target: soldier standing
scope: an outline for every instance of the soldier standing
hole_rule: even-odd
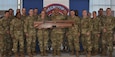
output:
[[[1,57],[5,57],[3,56],[7,55],[6,52],[7,51],[6,48],[7,50],[6,43],[7,45],[5,35],[6,29],[4,29],[3,24],[2,20],[3,22],[4,18],[5,20],[8,19],[9,15],[9,11],[5,11],[4,17],[1,19],[0,20],[0,51]]]
[[[35,43],[36,36],[35,38],[36,34],[36,29],[34,27],[34,22],[36,21],[34,15],[33,9],[30,9],[29,11],[29,15],[26,19],[24,25],[24,31],[27,37],[26,36],[27,46],[27,52],[29,56],[29,57],[33,57],[32,53],[35,52],[35,47],[36,41]],[[33,47],[34,47],[34,48],[33,49]]]
[[[80,18],[76,16],[75,17],[75,12],[73,10],[70,12],[70,16],[68,17],[68,21],[69,19],[74,21],[75,22],[73,27],[71,28],[69,28],[68,36],[68,40],[69,46],[71,53],[71,55],[74,55],[74,48],[76,52],[76,57],[79,57],[79,53],[80,49],[79,43],[80,29],[79,24],[80,26]]]
[[[55,28],[55,26],[52,30],[51,34],[51,38],[53,51],[53,56],[57,56],[56,55],[60,56],[61,54],[60,50],[61,52],[61,46],[63,39],[63,30],[60,28]],[[64,20],[64,16],[59,13],[59,8],[55,8],[54,13],[51,17],[51,20],[55,21],[60,20]]]
[[[15,56],[15,57],[19,57],[18,48],[17,49],[18,45],[18,42],[20,46],[19,49],[21,51],[19,51],[21,55],[21,57],[24,57],[24,43],[23,30],[23,20],[21,18],[21,13],[16,13],[16,18],[12,20],[10,26],[10,32],[11,30],[10,34],[11,32],[11,36],[13,39],[13,46],[12,51],[14,52]]]
[[[97,15],[96,11],[93,11],[92,16],[93,14],[93,17],[91,21],[92,27],[92,45],[93,43],[92,48],[92,55],[97,55],[98,54],[99,44],[100,33],[101,31],[100,32],[101,28],[101,23],[100,19],[95,15]]]
[[[14,15],[14,10],[13,9],[9,9],[9,17],[10,21],[15,18]]]
[[[82,39],[82,44],[84,49],[84,53],[85,52],[87,57],[91,57],[92,46],[91,41],[91,23],[90,20],[92,19],[87,16],[87,11],[85,10],[83,10],[82,13],[83,16],[81,22],[81,31],[82,37],[81,35]]]
[[[102,38],[102,55],[106,55],[107,51],[108,48],[109,53],[109,57],[112,57],[113,47],[113,29],[115,25],[115,16],[114,18],[111,14],[111,8],[107,8],[106,11],[106,18],[107,19],[103,20],[104,27],[103,25]]]
[[[37,31],[37,35],[39,43],[40,48],[41,56],[47,56],[47,52],[46,52],[48,45],[48,35],[49,37],[48,29],[46,28],[41,28],[40,30],[40,27]],[[48,21],[48,18],[45,12],[46,11],[41,11],[40,17],[39,15],[37,22],[38,21],[40,21],[44,23],[47,19]]]
[[[5,54],[8,54],[6,55],[10,57],[11,54],[12,56],[12,40],[10,36],[10,22],[11,20],[9,18],[9,13],[7,11],[6,15],[7,13],[7,17],[2,18],[1,22],[3,23],[1,23],[3,28],[4,28],[4,36],[5,42],[4,40],[5,44],[5,48],[4,46],[5,50]]]

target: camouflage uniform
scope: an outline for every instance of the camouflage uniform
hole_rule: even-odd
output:
[[[15,16],[10,16],[9,18],[11,22],[14,18],[17,18]]]
[[[104,26],[103,21],[103,19],[104,21],[106,16],[104,15],[99,15],[97,16],[100,20],[101,24],[101,27],[100,36],[99,41],[100,39],[99,44],[99,52],[103,51],[102,50],[102,40],[103,42],[102,35],[102,27]]]
[[[86,51],[90,51],[88,52],[92,51],[91,36],[91,24],[90,20],[92,19],[89,18],[82,18],[81,21],[81,32],[82,36],[81,34],[82,40],[82,44],[85,52]],[[87,35],[88,31],[90,35]]]
[[[41,55],[47,55],[46,52],[48,45],[48,40],[49,34],[48,29],[38,29],[37,31],[37,35],[39,43],[39,44]],[[46,20],[42,20],[40,16],[39,16],[37,21],[45,22],[43,21],[48,20],[48,17],[43,18]]]
[[[75,48],[76,52],[80,51],[79,42],[80,30],[80,26],[79,28],[80,22],[80,18],[76,16],[72,17],[70,15],[69,19],[74,21],[75,22],[74,27],[70,28],[69,29],[68,39],[70,51],[75,51],[74,50]],[[73,53],[74,52],[72,52],[72,53]]]
[[[52,55],[56,55],[56,53],[59,55],[60,55],[61,46],[63,39],[63,30],[59,28],[55,28],[55,26],[52,30],[51,35],[52,47],[54,51],[54,54]],[[64,16],[59,14],[51,16],[51,20],[55,21],[58,20],[64,20]],[[57,51],[58,52],[56,52],[56,51]]]
[[[24,46],[25,54],[27,50],[27,46],[26,37],[25,32],[23,35],[24,35]],[[24,16],[22,15],[21,14],[21,18],[23,22],[23,26],[24,26],[25,20],[27,16],[27,15]],[[24,28],[23,31],[24,33]]]
[[[5,44],[3,45],[5,45],[4,50],[5,48],[5,53],[9,55],[11,55],[12,51],[12,40],[10,36],[10,19],[6,19],[5,17],[3,18],[2,18],[1,22],[4,29],[4,34],[5,32],[4,36],[5,42],[4,40]]]
[[[36,29],[34,27],[34,21],[36,21],[34,17],[35,16],[28,16],[25,21],[24,26],[24,32],[28,34],[28,37],[26,37],[27,45],[27,53],[31,54],[31,52],[35,52],[36,37],[35,38],[36,34]],[[33,49],[33,47],[34,47],[34,48]]]
[[[69,46],[71,53],[72,56],[74,53],[74,48],[76,52],[76,56],[79,56],[78,52],[80,51],[79,39],[80,33],[80,29],[79,24],[80,26],[80,18],[76,16],[72,17],[70,15],[69,19],[74,21],[75,23],[74,22],[74,27],[70,28],[69,27],[69,31],[68,34],[69,32],[68,36],[68,40]]]
[[[0,52],[1,56],[4,56],[4,30],[1,23],[2,23],[0,18]]]
[[[13,46],[12,51],[15,53],[17,53],[18,49],[17,47],[19,42],[20,48],[21,49],[19,49],[21,53],[24,53],[24,44],[23,31],[23,21],[20,19],[16,18],[12,20],[10,26],[11,36],[13,39]]]
[[[99,35],[101,31],[100,32],[101,28],[101,22],[99,18],[97,16],[96,18],[92,18],[91,22],[92,26],[92,48],[94,52],[92,53],[98,52],[99,46]]]
[[[111,16],[106,16],[106,18],[107,19],[103,20],[103,26],[104,24],[103,29],[106,29],[106,32],[102,32],[102,51],[105,50],[107,50],[108,49],[109,52],[113,52],[113,31],[112,31],[115,25],[115,19],[114,21],[115,17]],[[107,51],[105,51],[105,52],[106,52]],[[107,49],[106,49],[106,48],[107,48]]]
[[[64,32],[63,37],[63,51],[68,51],[68,47],[69,43],[68,45],[68,39],[66,35],[68,31],[68,28],[64,28],[63,31]],[[68,20],[68,15],[62,15],[66,18],[63,19]]]

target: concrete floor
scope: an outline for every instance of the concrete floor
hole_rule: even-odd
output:
[[[62,55],[60,56],[52,56],[51,52],[50,54],[49,52],[48,56],[40,56],[40,54],[38,54],[35,56],[33,57],[77,57],[74,55],[75,56],[70,56],[69,53],[62,53]],[[109,57],[107,56],[103,56],[98,55],[94,56],[90,56],[93,57]],[[85,55],[81,55],[78,57],[87,57]],[[114,48],[113,57],[115,57],[115,50]],[[28,57],[30,56],[25,56]],[[13,55],[12,57],[14,57]]]

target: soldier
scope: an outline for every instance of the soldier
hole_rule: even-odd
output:
[[[21,12],[22,10],[21,18],[24,23],[23,22],[23,26],[25,22],[24,22],[27,16],[26,14],[26,10],[27,9],[23,8],[22,8]],[[24,35],[24,46],[25,54],[27,49],[26,37],[25,32]],[[24,33],[24,28],[23,31]]]
[[[103,20],[104,27],[103,25],[102,38],[102,55],[106,55],[107,51],[108,48],[109,53],[109,57],[112,57],[113,47],[113,31],[112,31],[115,25],[115,17],[112,16],[111,13],[112,15],[111,8],[107,8],[106,11],[106,18],[107,19]]]
[[[19,8],[18,10],[17,8],[16,13],[21,13]]]
[[[68,51],[68,40],[66,35],[68,30],[68,28],[64,28],[63,31],[64,31],[63,38],[63,51]],[[68,14],[67,10],[63,10],[63,15],[65,18],[63,19],[67,20],[68,16]]]
[[[79,57],[79,52],[80,50],[79,43],[80,29],[79,24],[80,26],[80,18],[76,16],[75,17],[75,13],[72,9],[70,12],[70,17],[69,15],[68,20],[73,20],[75,22],[73,27],[71,28],[69,28],[68,37],[69,46],[71,53],[71,55],[74,55],[74,48],[76,52],[76,57]]]
[[[4,30],[2,26],[2,25],[1,23],[0,25],[0,57],[4,57]],[[0,18],[0,24],[1,22],[1,20]]]
[[[1,22],[3,29],[4,27],[4,36],[5,42],[4,40],[5,44],[3,45],[5,45],[4,49],[5,47],[5,54],[8,54],[6,55],[10,57],[11,54],[12,56],[12,40],[10,36],[10,25],[9,12],[7,12],[5,17],[1,19],[3,20],[1,20],[2,24]]]
[[[98,12],[98,16],[96,16],[100,19],[101,25],[102,28],[103,26],[103,19],[104,21],[106,16],[103,14],[103,8],[100,8]],[[100,36],[99,41],[100,39],[99,44],[99,53],[103,52],[102,51],[102,30],[101,28]]]
[[[15,18],[14,15],[14,10],[13,9],[9,9],[9,17],[10,21]]]
[[[84,51],[87,55],[85,56],[90,57],[91,57],[92,46],[91,43],[91,25],[90,20],[92,19],[87,16],[87,11],[85,10],[83,10],[82,13],[83,16],[81,22],[81,31],[82,37],[81,35],[82,39],[82,43],[84,50]]]
[[[16,13],[16,18],[11,21],[10,26],[10,30],[11,36],[13,39],[13,46],[12,51],[14,52],[15,56],[15,57],[19,57],[18,48],[17,49],[18,46],[18,42],[20,47],[19,48],[20,51],[19,51],[21,55],[21,57],[24,57],[24,45],[23,32],[23,20],[21,18],[21,13]]]
[[[99,44],[100,33],[101,31],[100,32],[101,28],[101,24],[100,19],[95,15],[97,15],[96,11],[93,11],[92,16],[93,14],[93,17],[91,21],[92,27],[92,41],[93,47],[92,45],[93,52],[92,50],[92,55],[97,55],[98,54]]]
[[[24,8],[22,8],[22,11],[21,18],[25,20],[27,16],[26,13],[26,9]]]
[[[103,13],[103,8],[100,8],[98,12],[98,17],[102,19],[106,18],[105,17],[105,15]]]
[[[51,34],[51,38],[53,51],[53,56],[56,56],[56,53],[59,57],[61,55],[60,50],[61,52],[61,46],[63,39],[62,41],[63,37],[63,30],[59,28],[55,28],[55,26],[52,30]],[[54,14],[51,16],[51,20],[55,21],[58,20],[64,20],[64,16],[59,13],[59,8],[55,8],[54,10]]]
[[[9,11],[5,11],[4,17],[1,19],[0,20],[0,51],[1,57],[3,57],[7,54],[5,54],[7,50],[6,51],[6,46],[4,46],[8,43],[6,43],[5,34],[4,34],[6,31],[3,26],[2,20],[3,22],[4,18],[5,20],[8,19],[9,15]]]
[[[35,43],[36,36],[35,38],[36,34],[36,29],[34,27],[34,22],[36,21],[34,15],[33,9],[30,9],[29,11],[29,15],[26,19],[24,25],[24,33],[25,31],[27,38],[26,36],[27,46],[27,52],[29,56],[29,57],[33,57],[32,53],[36,52],[35,51],[35,47],[36,41]],[[34,47],[34,48],[33,49],[33,47]]]
[[[38,12],[38,8],[36,8],[35,7],[34,12],[35,19],[38,19],[38,15],[39,17]]]
[[[41,56],[47,56],[47,52],[46,52],[48,45],[48,35],[49,37],[48,29],[44,28],[45,29],[38,29],[37,31],[37,35],[39,43],[40,48]],[[40,16],[39,16],[37,21],[41,22],[39,21],[44,22],[47,20],[48,20],[48,18],[45,12],[46,11],[41,11],[41,12]]]

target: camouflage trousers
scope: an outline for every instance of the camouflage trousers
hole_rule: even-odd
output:
[[[4,52],[4,38],[3,34],[0,34],[0,54],[3,54]]]
[[[70,34],[72,35],[68,35],[68,41],[70,50],[74,50],[75,48],[76,51],[80,51],[79,38],[79,36],[78,35]]]
[[[109,52],[113,52],[113,33],[102,33],[102,49],[106,49],[107,51],[107,48]]]
[[[16,31],[14,32],[13,43],[13,47],[12,51],[15,53],[17,53],[18,49],[18,44],[19,42],[19,47],[20,45],[19,50],[20,52],[24,53],[24,41],[23,32],[21,31]]]
[[[99,40],[100,36],[99,38],[98,33],[92,33],[91,37],[92,36],[91,40],[92,42],[92,49],[94,50],[98,50],[99,48]]]
[[[28,37],[26,37],[27,47],[27,53],[30,53],[35,52],[36,42],[36,34],[35,33],[37,32],[30,31]]]
[[[51,33],[51,38],[52,44],[52,48],[57,50],[60,51],[61,50],[61,46],[63,39],[63,31],[60,29],[53,29]]]
[[[83,47],[85,51],[92,51],[92,46],[91,39],[91,35],[87,36],[86,34],[82,34],[81,37],[83,39],[81,39]]]
[[[8,56],[12,55],[13,42],[11,36],[11,35],[6,33],[4,36],[4,48],[5,54],[9,55]]]
[[[49,35],[47,30],[38,30],[37,34],[39,43],[40,51],[43,52],[45,50],[47,50],[48,44],[48,35]]]

